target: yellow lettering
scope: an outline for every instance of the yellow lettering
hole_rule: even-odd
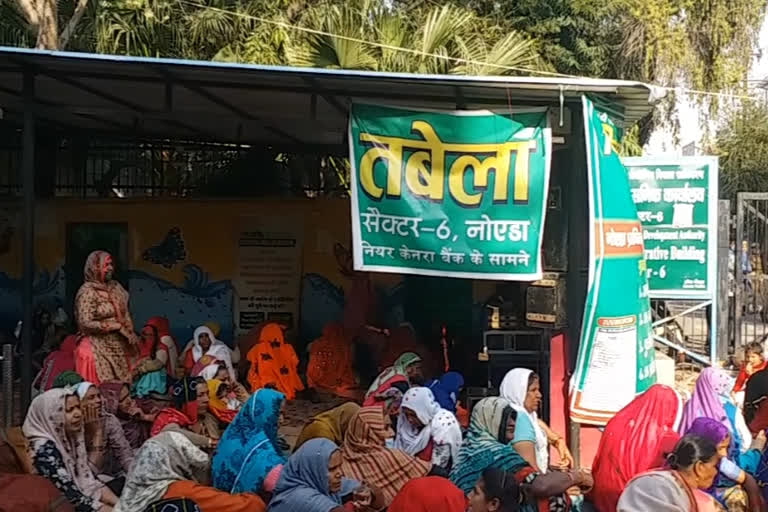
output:
[[[536,149],[536,140],[529,140],[514,143],[517,150],[515,166],[514,183],[514,193],[513,198],[515,202],[527,203],[529,199],[530,171],[529,161],[530,157],[530,153]],[[497,199],[494,193],[494,201],[502,201],[506,200],[506,195],[502,198]],[[498,181],[498,173],[497,175],[497,183]]]
[[[452,196],[460,205],[467,206],[475,206],[479,205],[482,199],[482,193],[478,193],[472,194],[467,192],[464,186],[464,178],[468,167],[474,168],[474,184],[475,188],[482,186],[483,182],[487,187],[487,171],[484,167],[485,164],[480,162],[475,156],[469,155],[462,155],[455,160],[451,166],[448,179],[449,189]]]
[[[442,201],[444,197],[444,171],[445,164],[444,157],[445,153],[442,142],[437,135],[432,126],[423,121],[415,121],[412,126],[412,131],[421,133],[427,146],[428,150],[414,152],[407,160],[405,172],[406,185],[415,195],[428,198],[434,201]]]
[[[395,197],[399,197],[401,193],[402,159],[403,143],[389,142],[386,147],[378,146],[373,147],[367,150],[361,158],[359,171],[360,183],[364,191],[373,198],[380,199],[386,190],[387,195]],[[375,169],[376,163],[380,160],[385,160],[387,163],[386,182],[386,189],[377,185],[375,178]],[[375,141],[376,139],[372,137],[370,138]]]
[[[358,171],[361,187],[371,198],[380,199],[385,194],[391,197],[399,197],[402,192],[403,166],[406,187],[414,195],[441,202],[445,197],[446,153],[459,155],[448,170],[448,189],[451,195],[461,206],[476,207],[483,201],[483,190],[489,188],[489,171],[494,170],[493,202],[501,203],[508,202],[512,152],[516,153],[513,198],[515,202],[527,202],[529,198],[530,175],[529,154],[536,149],[536,140],[515,141],[511,142],[467,144],[442,142],[432,126],[424,121],[413,121],[412,131],[420,135],[420,139],[380,136],[368,133],[360,133],[360,141],[374,145],[362,155]],[[382,187],[376,180],[375,169],[381,159],[386,161],[386,184]],[[465,175],[470,167],[473,171],[473,177],[470,184],[465,185]],[[411,152],[404,163],[404,151]]]
[[[606,139],[603,150],[605,156],[610,155],[613,149],[615,132],[613,126],[607,123],[602,123],[602,128]]]

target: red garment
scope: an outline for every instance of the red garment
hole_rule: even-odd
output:
[[[85,381],[98,386],[101,382],[98,375],[93,349],[90,337],[86,336],[80,338],[77,347],[74,352],[75,366],[77,373],[81,375]]]
[[[158,332],[158,336],[161,338],[165,336],[169,337],[173,340],[177,347],[177,351],[181,350],[177,340],[173,337],[170,331],[170,324],[168,319],[164,317],[152,317],[145,323],[156,328]]]
[[[151,428],[150,435],[153,437],[159,434],[167,425],[176,424],[181,428],[185,428],[196,423],[189,418],[191,417],[197,418],[197,401],[193,401],[184,405],[187,406],[193,405],[193,407],[188,407],[189,410],[194,409],[194,416],[190,416],[184,412],[171,408],[166,408],[159,412]]]
[[[145,325],[154,326],[157,331],[157,340],[145,340],[141,337],[138,345],[139,353],[139,357],[131,366],[132,372],[142,361],[149,359],[154,359],[152,351],[154,347],[157,354],[158,351],[164,351],[166,354],[166,358],[165,369],[167,374],[173,374],[171,357],[172,357],[168,348],[161,340],[163,336],[157,326],[149,322]]]
[[[51,481],[43,477],[35,475],[22,475],[0,474],[0,512],[16,512],[22,510],[26,512],[74,512],[75,508],[55,486]]]
[[[629,481],[636,476],[658,466],[663,457],[663,451],[673,445],[679,437],[675,432],[681,416],[682,402],[680,397],[672,388],[661,385],[654,385],[621,410],[607,424],[601,439],[592,469],[595,485],[589,497],[599,512],[615,512],[619,497]]]
[[[431,462],[434,449],[434,440],[430,439],[426,447],[420,452],[415,455],[418,458],[427,462]]]
[[[757,435],[760,431],[768,429],[768,400],[764,400],[757,405],[757,409],[752,420],[748,426],[753,435]]]
[[[63,341],[59,349],[49,354],[45,359],[34,385],[35,387],[44,391],[51,389],[54,381],[57,376],[66,371],[76,371],[75,358],[75,350],[77,346],[78,337],[74,335],[69,335]]]
[[[751,375],[768,367],[768,361],[764,361],[763,363],[759,365],[753,370],[752,374],[748,374],[746,370],[746,365],[742,366],[739,373],[732,392],[739,392],[744,391],[747,383]]]
[[[465,512],[468,504],[463,492],[459,489],[448,479],[433,476],[414,479],[405,485],[395,497],[392,503],[387,510],[391,512]]]

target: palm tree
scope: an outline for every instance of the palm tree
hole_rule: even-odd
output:
[[[326,68],[360,69],[439,74],[451,73],[464,74],[510,74],[519,68],[539,69],[543,67],[534,41],[514,31],[494,41],[487,40],[484,31],[473,30],[473,25],[480,22],[470,10],[450,5],[418,9],[407,12],[368,0],[354,0],[341,5],[324,3],[306,11],[298,23],[314,32],[308,33],[297,30],[293,31],[286,52],[288,60],[292,65]]]

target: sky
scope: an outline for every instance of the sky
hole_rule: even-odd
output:
[[[685,97],[678,101],[677,113],[680,121],[679,144],[676,144],[671,130],[667,127],[658,129],[653,133],[645,147],[645,155],[682,155],[684,147],[692,145],[699,147],[705,132],[699,113],[699,108],[694,102]],[[754,86],[762,80],[768,80],[768,17],[766,17],[760,32],[758,46],[749,76],[750,84]],[[714,130],[717,125],[717,120],[712,120],[709,129]],[[768,98],[768,89],[765,96]]]

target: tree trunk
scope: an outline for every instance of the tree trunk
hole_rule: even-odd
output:
[[[38,34],[36,47],[39,49],[52,50],[59,50],[58,25],[58,4],[57,0],[38,0],[37,4],[39,8],[39,17]]]

